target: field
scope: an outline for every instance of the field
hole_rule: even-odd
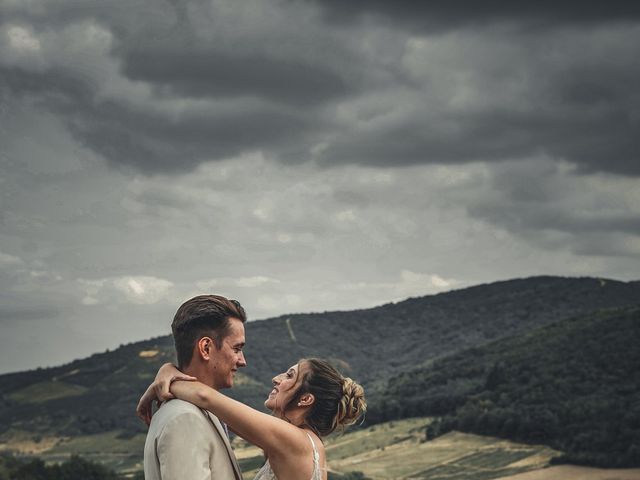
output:
[[[569,465],[563,465],[516,475],[504,478],[499,480],[636,480],[640,479],[640,469],[604,469],[592,468]]]
[[[329,470],[337,474],[357,471],[374,480],[391,479],[411,479],[428,478],[434,480],[486,480],[543,468],[548,465],[548,460],[559,453],[546,447],[523,445],[498,439],[454,432],[428,442],[424,441],[424,428],[429,422],[429,418],[418,418],[385,423],[342,435],[335,435],[327,441],[326,449],[329,462]],[[261,452],[255,448],[244,447],[238,442],[237,453],[246,479],[251,479],[263,461]]]
[[[550,459],[559,453],[545,446],[525,445],[490,437],[452,432],[430,441],[425,441],[425,426],[430,423],[430,418],[414,418],[381,424],[347,433],[334,435],[326,443],[329,470],[338,475],[350,472],[361,472],[368,478],[375,480],[406,479],[455,480],[640,480],[640,470],[608,470],[569,466],[548,467]],[[142,468],[143,435],[124,438],[116,432],[70,438],[50,438],[34,439],[24,432],[12,431],[10,435],[5,434],[0,445],[0,451],[9,449],[24,455],[38,455],[49,462],[63,461],[73,452],[91,460],[99,461],[124,474],[133,474]],[[264,461],[261,450],[237,438],[232,442],[245,479],[252,479]]]
[[[13,430],[4,434],[0,438],[0,451],[9,450],[24,457],[37,456],[49,463],[56,463],[65,461],[73,454],[77,454],[88,460],[99,462],[121,473],[133,473],[142,469],[142,454],[145,440],[145,436],[140,434],[129,438],[124,438],[117,432],[109,432],[101,434],[79,436],[71,438],[61,437],[32,438],[32,436],[20,431]]]
[[[7,395],[8,399],[21,403],[43,403],[51,400],[73,396],[81,395],[87,391],[87,388],[80,386],[57,381],[47,381],[30,385],[30,386]]]

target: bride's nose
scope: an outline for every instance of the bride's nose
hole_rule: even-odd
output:
[[[275,387],[276,386],[280,383],[280,378],[281,374],[279,374],[272,378],[272,383]]]

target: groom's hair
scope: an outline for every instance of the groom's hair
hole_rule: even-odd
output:
[[[229,334],[231,317],[237,318],[243,322],[247,321],[245,311],[238,301],[215,295],[201,295],[188,300],[180,306],[175,315],[172,324],[172,330],[179,369],[187,367],[191,363],[194,345],[204,336],[209,335],[213,337],[217,348],[221,348],[223,339]]]

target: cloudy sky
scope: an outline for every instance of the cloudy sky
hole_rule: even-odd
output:
[[[186,299],[198,293],[220,293],[241,300],[253,320],[287,313],[360,308],[490,281],[542,274],[639,279],[640,259],[640,3],[634,1],[492,2],[451,1],[225,0],[206,1],[0,0],[0,373],[57,364],[125,343],[168,333],[174,310]]]

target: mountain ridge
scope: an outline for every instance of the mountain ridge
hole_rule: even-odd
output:
[[[484,283],[421,296],[411,296],[399,301],[387,302],[376,306],[350,310],[332,310],[313,312],[301,312],[284,314],[273,317],[253,320],[249,319],[247,323],[247,328],[265,322],[283,321],[292,317],[307,317],[343,314],[356,314],[368,312],[391,306],[399,306],[417,301],[423,301],[429,299],[437,299],[443,297],[465,296],[471,292],[480,291],[485,291],[507,285],[513,285],[520,282],[543,281],[550,280],[583,281],[609,283],[636,291],[640,291],[640,280],[632,280],[626,281],[602,277],[595,277],[583,276],[579,277],[544,275],[521,277]],[[103,352],[96,352],[86,357],[78,358],[58,365],[44,366],[7,372],[0,374],[0,378],[40,371],[49,371],[64,368],[74,364],[78,361],[98,355],[107,354],[117,349],[126,347],[132,344],[154,344],[158,342],[164,342],[171,341],[171,335],[160,335],[146,339],[134,340],[112,349],[108,348]],[[168,325],[171,319],[167,319]]]
[[[640,281],[625,282],[607,279],[540,276],[484,284],[359,310],[287,315],[248,323],[246,354],[249,365],[237,378],[237,386],[225,393],[261,409],[273,375],[285,369],[302,357],[317,356],[330,359],[347,374],[364,384],[373,405],[390,380],[404,372],[437,358],[503,338],[516,335],[574,316],[602,309],[637,306],[640,302]],[[174,358],[171,336],[162,336],[129,344],[55,367],[0,375],[0,439],[10,440],[11,432],[18,431],[36,437],[46,435],[65,437],[113,432],[125,437],[143,433],[145,429],[133,413],[138,398],[152,379],[159,365]]]

